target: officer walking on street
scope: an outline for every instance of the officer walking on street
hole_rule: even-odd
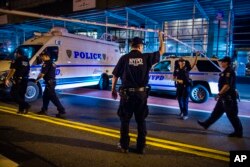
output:
[[[197,63],[197,59],[199,52],[197,52],[195,58],[195,59],[192,65],[190,65],[190,62],[186,60],[181,57],[178,61],[178,65],[177,63],[173,75],[174,79],[176,82],[176,89],[177,87],[176,93],[179,105],[181,119],[185,120],[188,119],[188,105],[190,93],[190,88],[192,84],[192,80],[189,77],[189,73],[196,64]]]
[[[121,98],[119,107],[118,111],[118,115],[120,118],[121,123],[120,132],[120,138],[119,149],[124,153],[128,152],[130,139],[129,134],[129,124],[130,120],[134,114],[137,125],[138,134],[137,141],[137,152],[143,155],[146,141],[146,134],[147,134],[145,117],[146,118],[148,114],[147,98],[149,91],[148,83],[149,79],[149,72],[153,64],[159,62],[160,57],[164,52],[163,39],[162,34],[163,33],[159,32],[159,40],[160,44],[159,47],[159,51],[152,53],[142,53],[143,49],[143,42],[141,38],[137,37],[133,38],[131,47],[133,48],[129,53],[121,57],[118,62],[113,72],[112,85],[112,98],[117,99],[116,83],[119,77],[122,83],[119,89],[119,94]]]
[[[56,113],[56,117],[60,118],[64,118],[65,116],[65,109],[62,105],[57,96],[55,90],[56,83],[55,76],[56,65],[51,61],[49,53],[45,51],[43,51],[40,55],[44,63],[43,63],[42,67],[41,72],[38,76],[36,80],[37,83],[42,77],[44,79],[45,83],[45,89],[43,93],[43,105],[40,112],[39,112],[36,114],[46,115],[47,113],[49,102],[52,101],[52,103],[58,108],[56,109],[60,112],[57,114]]]
[[[208,119],[203,122],[202,121],[198,121],[199,125],[206,129],[220,118],[223,114],[225,112],[235,131],[227,136],[232,137],[237,137],[241,138],[243,135],[243,130],[241,122],[238,116],[237,94],[236,89],[236,75],[234,71],[231,67],[231,58],[227,56],[226,56],[218,61],[222,62],[220,64],[224,71],[220,73],[219,84],[218,82],[219,92],[215,99],[217,102],[213,111]]]
[[[13,60],[10,66],[10,70],[6,78],[5,83],[6,86],[10,86],[10,80],[13,76],[13,84],[11,89],[11,93],[15,100],[18,104],[19,105],[18,114],[24,114],[28,113],[30,106],[25,100],[25,95],[27,87],[29,74],[30,68],[29,60],[24,54],[24,52],[21,48],[17,49],[15,54],[16,58],[17,59]]]

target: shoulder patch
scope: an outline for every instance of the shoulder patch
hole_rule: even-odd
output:
[[[226,73],[226,77],[230,77],[231,74],[230,73]]]

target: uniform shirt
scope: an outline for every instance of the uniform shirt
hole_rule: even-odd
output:
[[[24,56],[19,56],[21,57],[17,57],[16,60],[13,60],[10,66],[10,69],[15,69],[15,72],[13,77],[16,78],[20,78],[20,77],[24,78],[28,78],[30,69],[29,59],[28,58]]]
[[[188,63],[187,62],[183,69],[178,68],[180,67],[175,68],[173,75],[175,77],[177,78],[175,79],[182,80],[183,80],[183,85],[188,85],[189,83],[189,73],[191,69],[191,65]]]
[[[56,65],[54,63],[49,60],[47,62],[46,60],[42,66],[41,73],[44,74],[44,77],[43,77],[45,81],[54,80],[55,80],[55,75]]]
[[[119,60],[112,74],[118,78],[119,77],[120,77],[122,82],[122,86],[126,88],[131,88],[142,87],[147,86],[149,79],[149,72],[153,64],[159,62],[160,56],[160,55],[159,51],[151,53],[140,53],[142,52],[136,50],[132,50],[131,52],[127,54],[122,56]]]
[[[229,66],[230,67],[227,67],[224,71],[220,73],[219,84],[218,82],[219,92],[225,84],[227,84],[231,87],[230,88],[225,94],[229,94],[233,92],[235,92],[236,86],[236,75],[233,69]]]

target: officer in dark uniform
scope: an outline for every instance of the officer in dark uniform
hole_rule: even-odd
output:
[[[242,125],[238,116],[237,94],[236,91],[236,75],[234,71],[231,67],[231,58],[227,56],[219,60],[221,62],[221,66],[224,70],[224,71],[220,73],[220,76],[218,85],[219,89],[219,94],[214,99],[218,101],[217,102],[213,111],[208,119],[203,122],[199,121],[198,122],[199,125],[206,129],[220,118],[223,114],[225,112],[235,131],[227,136],[232,137],[240,137],[240,139],[243,135],[243,130]]]
[[[176,82],[176,89],[177,87],[176,93],[180,109],[180,115],[183,120],[189,119],[188,118],[188,105],[190,93],[190,87],[192,83],[192,81],[189,77],[189,73],[196,64],[197,63],[197,59],[199,52],[197,52],[196,55],[195,59],[192,65],[193,66],[191,66],[189,61],[187,61],[182,58],[179,59],[174,71],[173,75],[174,79]]]
[[[40,112],[37,113],[46,115],[47,113],[49,102],[52,101],[52,103],[58,108],[56,109],[60,112],[57,114],[56,113],[56,117],[60,118],[64,118],[65,116],[65,109],[62,105],[57,96],[55,90],[56,83],[55,76],[56,65],[51,61],[49,53],[45,51],[43,51],[40,55],[44,63],[43,63],[42,67],[41,72],[38,76],[36,80],[37,83],[39,79],[43,78],[45,82],[45,89],[43,93],[43,105]]]
[[[142,53],[143,49],[143,40],[137,37],[133,38],[131,47],[132,47],[131,52],[121,57],[118,62],[113,72],[112,87],[112,98],[117,99],[116,83],[120,76],[122,84],[119,89],[119,93],[121,98],[119,107],[118,111],[118,115],[121,121],[120,134],[120,138],[119,149],[123,152],[128,152],[129,144],[130,140],[129,133],[129,123],[134,113],[137,124],[138,135],[137,140],[137,152],[143,154],[146,140],[146,133],[147,135],[145,118],[147,117],[148,113],[147,99],[149,91],[149,88],[147,87],[149,78],[149,73],[151,66],[159,61],[161,55],[163,54],[164,50],[162,34],[159,31],[159,40],[160,44],[159,51],[152,53]]]
[[[25,95],[27,87],[29,74],[30,68],[29,60],[24,54],[23,50],[19,49],[17,49],[15,54],[16,58],[17,59],[13,60],[10,66],[10,71],[7,76],[5,82],[6,86],[10,86],[10,78],[14,77],[13,78],[13,84],[11,89],[11,93],[17,103],[18,103],[19,107],[18,112],[16,113],[24,114],[28,113],[30,106],[26,101],[25,103]]]

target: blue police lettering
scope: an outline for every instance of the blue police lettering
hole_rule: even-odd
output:
[[[150,75],[150,80],[164,80],[164,76],[158,75]]]
[[[98,53],[84,52],[74,51],[74,58],[89,59],[102,59],[102,54]]]

